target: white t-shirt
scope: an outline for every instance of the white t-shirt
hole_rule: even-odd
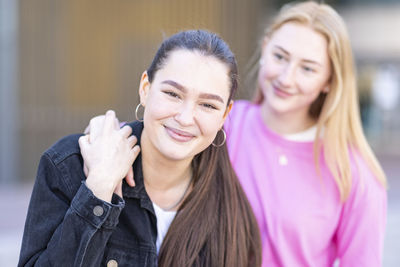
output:
[[[300,142],[305,142],[314,141],[317,131],[317,126],[315,125],[301,132],[295,133],[293,134],[283,135],[284,138],[288,140]]]
[[[156,204],[153,201],[153,206],[157,220],[157,238],[156,243],[157,253],[159,253],[159,250],[161,246],[163,240],[165,236],[166,235],[171,223],[176,215],[176,211],[166,211],[161,208]]]

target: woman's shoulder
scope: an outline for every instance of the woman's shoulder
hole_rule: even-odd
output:
[[[350,165],[352,177],[352,192],[357,194],[369,194],[371,198],[372,196],[377,197],[384,197],[386,194],[386,189],[384,185],[378,180],[366,158],[362,156],[362,154],[358,151],[353,150],[350,154]]]
[[[233,127],[237,126],[241,128],[242,124],[250,118],[253,119],[256,117],[259,107],[259,106],[249,101],[245,100],[238,100],[234,102],[232,109],[228,116],[226,120],[225,125],[229,127]]]
[[[60,139],[44,152],[44,154],[48,156],[53,162],[55,164],[57,164],[61,162],[70,156],[79,154],[80,156],[80,149],[78,141],[79,139],[83,134],[72,134],[64,137]]]
[[[82,181],[86,179],[83,169],[83,163],[78,140],[84,134],[71,134],[60,139],[44,152],[40,160],[35,184],[36,183],[42,185],[46,183],[47,187],[62,193],[67,199],[71,200],[81,185]]]
[[[79,138],[84,134],[72,134],[63,137],[54,143],[51,147],[47,149],[44,153],[46,155],[56,164],[57,164],[65,160],[65,159],[74,155],[80,155]],[[132,127],[132,134],[136,136],[139,141],[141,133],[143,129],[143,123],[138,121],[134,121],[124,124]]]
[[[373,179],[374,175],[366,159],[362,156],[360,152],[356,150],[350,150],[350,166],[352,174],[352,176],[357,178],[364,177],[369,179]]]
[[[138,141],[138,144],[140,144],[140,139],[142,131],[143,131],[144,125],[142,121],[135,121],[124,124],[130,126],[132,129],[132,135],[135,135]]]
[[[247,100],[236,100],[233,105],[233,107],[231,113],[232,116],[240,114],[244,114],[243,113],[255,108],[257,105]]]

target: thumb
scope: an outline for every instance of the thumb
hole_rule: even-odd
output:
[[[78,141],[81,152],[81,154],[83,150],[84,152],[86,148],[87,149],[90,143],[89,142],[89,135],[84,135],[80,137]]]
[[[90,125],[89,125],[85,128],[84,133],[85,134],[90,134]]]
[[[84,162],[84,165],[83,170],[86,177],[88,176],[89,172],[89,170],[86,164]]]

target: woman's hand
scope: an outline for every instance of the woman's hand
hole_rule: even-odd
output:
[[[94,141],[100,134],[103,128],[104,121],[105,119],[105,115],[101,115],[94,117],[91,119],[89,124],[84,131],[84,134],[90,134],[89,138],[90,140],[88,141]],[[125,177],[126,183],[132,187],[134,187],[135,186],[134,175],[132,166],[131,166],[128,171],[128,172]],[[114,121],[115,127],[115,129],[120,129],[120,124],[119,119],[115,117]],[[119,187],[118,186],[116,192],[113,192],[121,196],[122,196],[122,181]],[[88,172],[86,164],[84,162],[84,172],[87,178]]]
[[[141,149],[136,144],[137,140],[135,136],[130,136],[132,130],[128,125],[120,129],[114,111],[108,111],[103,119],[92,120],[90,124],[90,134],[83,136],[79,139],[79,144],[81,149],[81,153],[84,160],[84,170],[87,177],[86,184],[98,198],[110,202],[114,192],[118,194],[122,197],[122,179],[128,174],[127,182],[134,187],[132,165]]]
[[[105,115],[98,115],[100,116],[93,117],[90,121],[89,125],[85,128],[84,133],[85,135],[90,134],[89,138],[89,142],[95,140],[100,134],[103,128],[104,121],[105,119]],[[134,176],[133,172],[133,168],[131,167],[125,177],[126,183],[132,187],[136,186],[135,185]],[[115,117],[114,121],[115,127],[115,129],[120,129],[120,124],[119,119]],[[88,172],[86,164],[84,162],[84,172],[87,178]],[[121,186],[122,188],[122,184],[121,182]]]

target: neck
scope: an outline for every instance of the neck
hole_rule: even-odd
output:
[[[192,174],[191,164],[192,158],[177,161],[169,159],[160,153],[152,144],[143,131],[141,138],[141,148],[144,185],[149,196],[152,201],[165,210],[173,210],[178,208],[184,197],[190,190],[190,186]]]
[[[280,113],[275,111],[271,109],[269,105],[264,101],[261,105],[261,112],[262,118],[264,122],[268,127],[270,129],[274,132],[280,135],[285,135],[298,133],[306,130],[316,124],[316,120],[310,117],[307,110],[303,111],[286,113]]]

